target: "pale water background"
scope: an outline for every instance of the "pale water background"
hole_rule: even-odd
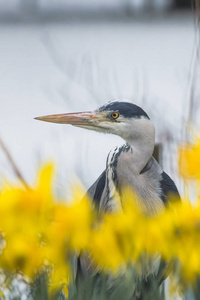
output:
[[[41,163],[52,160],[56,163],[56,176],[54,182],[57,192],[65,197],[69,192],[69,185],[78,177],[87,189],[105,168],[107,153],[114,147],[124,142],[119,137],[92,132],[70,126],[47,123],[36,121],[34,117],[48,114],[69,112],[85,110],[92,110],[113,99],[127,99],[141,106],[150,116],[156,127],[156,141],[163,144],[163,167],[175,180],[178,187],[183,193],[183,187],[177,173],[177,146],[185,137],[185,127],[188,116],[192,69],[196,43],[196,33],[192,13],[175,13],[157,16],[130,18],[95,18],[95,14],[92,18],[75,19],[71,18],[67,21],[57,22],[49,21],[19,22],[15,20],[11,22],[0,22],[0,135],[13,157],[24,177],[29,184],[33,183],[37,170]],[[11,178],[16,181],[13,171],[4,154],[0,148],[0,176]],[[193,120],[199,123],[199,104],[198,73],[194,86]],[[26,286],[21,285],[18,287],[25,290]],[[25,292],[22,298],[26,299]]]

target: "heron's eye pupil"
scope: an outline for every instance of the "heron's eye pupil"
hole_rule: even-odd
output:
[[[116,112],[113,112],[111,115],[111,116],[113,119],[117,119],[119,116],[120,115]]]

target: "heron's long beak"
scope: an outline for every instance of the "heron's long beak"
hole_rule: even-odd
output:
[[[76,126],[98,126],[99,122],[105,120],[105,114],[101,112],[97,112],[93,111],[95,112],[81,112],[73,113],[61,114],[49,115],[45,116],[37,117],[35,119],[43,121],[56,123],[65,124],[70,124]]]

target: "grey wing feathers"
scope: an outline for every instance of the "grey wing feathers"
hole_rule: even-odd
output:
[[[168,203],[168,198],[170,195],[175,196],[177,201],[181,200],[180,195],[176,186],[173,180],[164,172],[160,175],[162,176],[162,180],[160,182],[161,187],[162,191],[162,193],[161,197],[165,205],[166,204]]]
[[[97,209],[99,208],[99,206],[102,194],[105,186],[106,178],[106,171],[104,171],[94,183],[88,190],[87,193],[93,200],[94,203]]]
[[[105,186],[106,178],[106,171],[104,171],[99,177],[88,190],[86,194],[87,195],[92,199],[95,206],[98,211],[100,203],[100,202],[103,191]],[[88,260],[87,254],[84,254],[80,253],[79,257],[78,257],[76,263],[75,261],[76,267],[76,283],[79,284],[79,280],[81,283],[81,278],[85,278],[85,276],[89,276],[90,272],[94,273],[91,263],[89,263],[89,258]]]

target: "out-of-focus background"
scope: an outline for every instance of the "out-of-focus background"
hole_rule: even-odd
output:
[[[87,188],[92,184],[104,169],[108,152],[115,146],[124,143],[119,137],[100,134],[66,125],[53,124],[36,121],[34,117],[48,114],[92,110],[113,99],[127,99],[142,107],[150,116],[156,126],[156,142],[162,144],[162,163],[164,168],[176,181],[181,190],[181,183],[177,175],[177,159],[176,152],[178,143],[186,137],[185,125],[187,120],[198,123],[199,103],[198,72],[196,68],[198,33],[193,9],[189,0],[68,0],[0,0],[0,137],[4,142],[27,182],[32,183],[38,166],[42,162],[52,159],[56,162],[58,174],[56,184],[58,192],[65,193],[69,184],[77,176]],[[3,151],[0,150],[0,175],[14,177],[12,169]]]

